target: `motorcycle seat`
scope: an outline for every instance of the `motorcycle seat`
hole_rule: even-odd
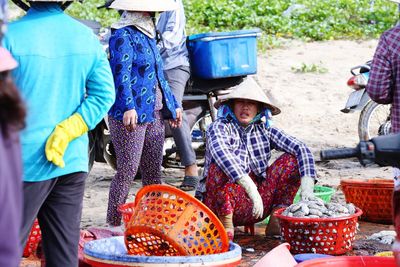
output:
[[[208,94],[213,92],[217,95],[225,94],[230,91],[224,90],[230,88],[239,84],[243,81],[244,76],[233,77],[217,79],[203,79],[192,76],[189,80],[186,86],[185,90],[185,94],[200,95]]]

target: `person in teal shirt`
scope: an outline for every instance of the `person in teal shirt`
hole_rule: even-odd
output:
[[[29,2],[30,8],[25,16],[9,25],[7,35],[4,40],[4,47],[9,50],[19,65],[12,73],[15,82],[27,106],[27,117],[26,126],[21,135],[24,189],[23,224],[21,231],[21,245],[25,244],[34,220],[37,216],[42,233],[42,242],[46,266],[78,266],[78,252],[79,230],[85,181],[88,170],[88,137],[86,133],[89,129],[93,129],[106,113],[114,102],[115,98],[113,78],[107,58],[98,39],[89,28],[64,13],[60,6],[62,2],[49,0],[49,2]]]

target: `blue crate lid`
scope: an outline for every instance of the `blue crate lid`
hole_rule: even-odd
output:
[[[211,41],[216,39],[233,38],[248,36],[249,37],[255,37],[261,34],[261,30],[257,28],[256,29],[242,30],[233,31],[227,32],[212,32],[196,34],[188,36],[188,41]]]

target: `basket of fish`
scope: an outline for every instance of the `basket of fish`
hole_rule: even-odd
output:
[[[358,218],[362,213],[361,209],[357,208],[352,203],[343,205],[336,203],[325,203],[319,198],[314,201],[301,201],[286,208],[279,209],[275,212],[275,216],[279,219],[281,230],[281,234],[284,240],[289,243],[293,254],[306,253],[317,253],[333,255],[340,255],[352,250],[353,243],[358,226]]]

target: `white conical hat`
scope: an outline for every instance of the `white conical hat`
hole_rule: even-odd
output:
[[[108,7],[119,10],[134,11],[138,11],[159,12],[173,10],[177,9],[178,6],[174,0],[116,0]]]
[[[244,99],[256,101],[261,103],[265,106],[271,111],[272,115],[276,115],[280,113],[280,109],[274,105],[270,103],[272,103],[262,89],[254,79],[248,76],[242,83],[235,87],[234,87],[232,92],[224,96],[217,101],[214,105],[217,109],[224,102],[234,99]]]

